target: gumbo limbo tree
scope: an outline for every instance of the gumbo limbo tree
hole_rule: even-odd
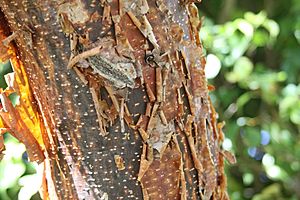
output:
[[[4,76],[8,86],[0,90],[1,104],[0,117],[1,134],[9,132],[26,146],[30,160],[40,163],[44,168],[44,174],[41,194],[44,199],[208,199],[228,199],[226,192],[226,178],[224,174],[224,157],[234,162],[234,157],[228,152],[221,149],[220,145],[225,137],[222,131],[223,123],[217,123],[217,115],[209,99],[208,91],[214,87],[207,85],[204,72],[205,61],[199,36],[200,22],[198,12],[193,0],[90,0],[55,1],[1,0],[1,62],[11,61],[14,72]],[[12,92],[20,96],[20,102],[14,107],[8,97]],[[0,149],[4,150],[2,134],[0,140]]]

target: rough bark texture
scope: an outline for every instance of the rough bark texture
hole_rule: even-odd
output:
[[[224,171],[224,153],[219,146],[223,139],[221,124],[216,124],[216,114],[208,97],[208,88],[204,74],[205,61],[202,55],[202,48],[198,33],[201,25],[196,8],[192,1],[164,0],[135,0],[85,1],[81,0],[65,1],[52,1],[0,0],[0,7],[6,18],[0,18],[3,24],[6,19],[12,33],[18,34],[14,41],[18,50],[18,55],[24,66],[24,73],[18,75],[28,77],[30,88],[34,97],[32,101],[43,127],[39,131],[43,138],[39,148],[34,147],[34,142],[28,142],[27,148],[32,154],[30,158],[45,164],[44,196],[49,195],[50,199],[227,199]],[[14,124],[8,120],[3,126],[12,129]],[[1,110],[3,117],[8,111]],[[14,132],[17,136],[21,130]],[[38,149],[43,152],[40,156]]]

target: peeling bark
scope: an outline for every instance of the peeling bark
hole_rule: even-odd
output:
[[[7,20],[11,32],[18,33],[21,37],[11,37],[18,50],[18,56],[23,63],[32,93],[37,103],[38,112],[43,117],[39,120],[47,127],[42,134],[49,145],[30,156],[30,160],[41,151],[39,158],[45,164],[44,195],[51,199],[227,199],[224,169],[224,156],[234,161],[231,153],[221,150],[220,145],[224,138],[221,125],[217,123],[217,116],[208,97],[208,91],[211,87],[207,85],[204,73],[205,60],[202,56],[202,45],[198,34],[201,24],[194,1],[160,0],[152,1],[146,0],[56,1],[17,1],[1,0],[0,7],[6,18],[1,18],[1,24]],[[7,54],[1,52],[1,58],[6,58]],[[8,124],[2,110],[1,117]],[[18,128],[13,123],[9,128]],[[31,138],[26,136],[24,143]],[[24,133],[16,133],[25,137]]]

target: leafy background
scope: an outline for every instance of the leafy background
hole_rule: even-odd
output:
[[[200,15],[205,16],[204,25],[200,32],[207,58],[206,73],[210,83],[216,87],[215,91],[210,94],[221,120],[226,121],[225,132],[226,138],[223,144],[223,148],[233,151],[237,158],[237,164],[233,166],[227,166],[228,186],[230,196],[233,200],[237,199],[270,200],[300,199],[300,83],[300,0],[258,0],[246,1],[228,0],[224,1],[216,0],[206,0],[199,5]]]
[[[207,58],[206,73],[210,84],[214,85],[217,89],[210,94],[219,115],[220,120],[226,122],[225,130],[226,138],[223,144],[223,148],[234,152],[237,158],[237,164],[226,167],[229,194],[232,200],[293,200],[300,199],[300,68],[300,0],[255,0],[249,1],[227,0],[206,0],[199,4],[200,16],[205,16],[202,28],[200,32]],[[13,199],[40,199],[36,193],[39,185],[38,176],[38,168],[36,164],[28,162],[24,146],[8,134],[5,134],[6,154],[0,164],[0,199],[6,200]],[[11,71],[9,63],[0,65],[0,87],[5,88],[3,75]],[[17,101],[17,97],[11,96],[12,101]]]

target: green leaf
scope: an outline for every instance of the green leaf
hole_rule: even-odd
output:
[[[251,23],[256,27],[257,27],[263,24],[264,22],[267,18],[266,12],[264,11],[262,11],[257,14],[255,14],[251,12],[246,12],[244,16],[245,19]]]

